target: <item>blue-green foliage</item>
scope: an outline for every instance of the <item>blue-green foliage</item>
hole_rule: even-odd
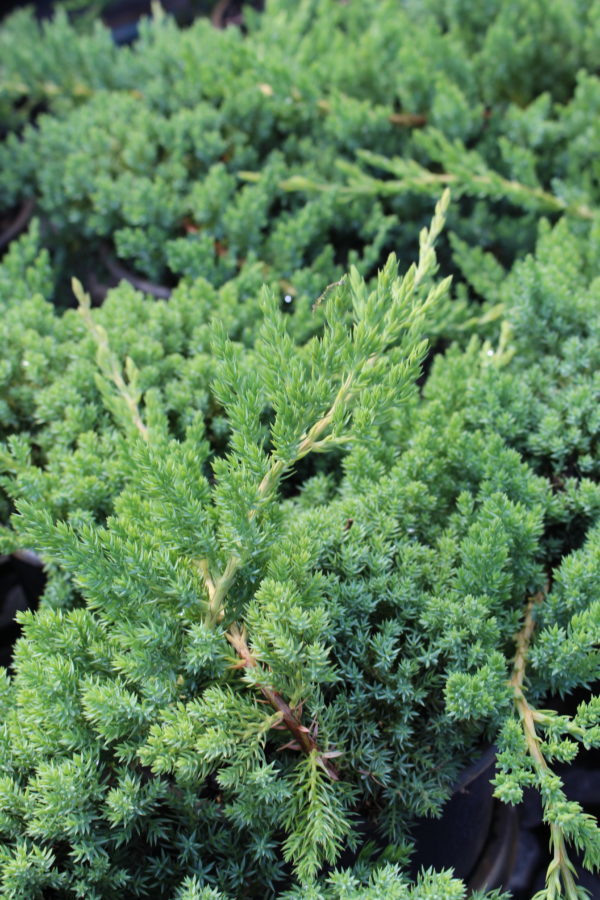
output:
[[[212,32],[203,21],[182,32],[163,19],[146,25],[136,47],[117,52],[101,32],[79,39],[62,16],[46,27],[37,55],[24,48],[33,23],[20,13],[1,32],[0,113],[10,129],[42,102],[47,111],[0,146],[2,204],[35,193],[40,217],[0,264],[0,478],[3,552],[26,547],[41,555],[49,577],[40,612],[25,614],[11,678],[2,675],[0,731],[0,893],[8,899],[133,897],[227,900],[242,896],[342,900],[462,900],[467,888],[448,873],[424,873],[412,884],[403,873],[414,818],[439,812],[460,769],[486,739],[499,743],[496,795],[513,804],[531,784],[540,789],[553,838],[581,848],[589,868],[600,865],[598,829],[566,795],[550,766],[600,742],[596,696],[569,718],[542,708],[546,694],[591,686],[599,677],[599,279],[593,108],[599,92],[595,73],[597,3],[332,3],[279,1],[262,18],[248,13],[248,34]],[[62,271],[98,249],[101,239],[148,277],[179,280],[168,300],[154,300],[121,283],[96,310],[76,284],[80,309],[56,310],[69,304]],[[428,199],[449,182],[457,199],[448,213],[444,198],[430,230],[416,237]],[[436,281],[435,241],[445,214],[450,216],[450,245],[442,243],[440,275],[459,274],[455,286]],[[420,259],[402,278],[389,248]],[[544,900],[561,895],[563,871],[552,870]],[[428,359],[427,336],[447,341]]]
[[[388,0],[338,4],[317,0],[271,0],[262,17],[247,11],[247,36],[232,28],[217,32],[203,18],[184,31],[160,14],[142,27],[140,40],[131,48],[116,50],[103,28],[80,37],[63,12],[43,28],[43,36],[26,12],[13,16],[3,28],[0,58],[0,116],[10,129],[34,111],[36,123],[15,129],[0,148],[0,207],[34,195],[60,270],[81,266],[81,256],[98,256],[100,240],[140,272],[154,279],[206,278],[214,285],[250,277],[257,267],[302,320],[322,285],[338,279],[351,262],[372,273],[392,248],[401,256],[414,253],[414,223],[427,215],[420,193],[441,193],[436,179],[421,177],[442,170],[457,181],[456,191],[478,199],[460,204],[450,221],[463,238],[512,262],[515,254],[532,248],[538,211],[587,213],[597,205],[594,114],[600,94],[595,66],[597,6],[592,0],[547,5],[536,0],[490,3],[473,13],[466,4]],[[342,166],[353,163],[362,150],[395,158],[402,173],[397,187],[348,190]],[[325,194],[303,189],[308,182],[328,186]],[[515,213],[527,210],[515,229]]]

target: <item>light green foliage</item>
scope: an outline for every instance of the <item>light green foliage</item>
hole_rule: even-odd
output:
[[[599,742],[598,698],[592,695],[571,718],[545,709],[547,694],[592,686],[599,674],[599,240],[595,141],[597,3],[520,2],[335,3],[278,1],[262,16],[247,14],[248,32],[213,32],[205,21],[183,31],[158,15],[132,49],[116,51],[102,32],[77,37],[62,15],[26,44],[35,26],[25,13],[9,19],[0,36],[0,117],[12,132],[0,148],[0,202],[6,206],[34,193],[39,217],[0,263],[0,393],[1,549],[31,548],[42,557],[49,577],[40,611],[24,615],[11,678],[2,676],[0,746],[0,893],[8,899],[133,897],[227,900],[242,896],[318,900],[463,900],[467,888],[449,873],[423,872],[413,884],[404,873],[414,817],[439,813],[462,766],[490,739],[500,746],[496,794],[514,804],[531,784],[540,791],[555,854],[542,900],[581,897],[569,870],[568,849],[582,849],[586,866],[598,868],[598,828],[567,796],[552,766]],[[97,309],[76,281],[76,310],[63,275],[87,276],[113,250],[145,276],[177,282],[168,300],[154,300],[122,282]],[[428,229],[417,230],[446,183],[453,187],[454,205],[444,196]],[[440,276],[433,247],[447,216],[452,233],[440,242]],[[442,339],[432,356],[426,338]]]
[[[447,873],[436,873],[428,871],[419,876],[416,884],[409,884],[403,876],[399,867],[392,864],[381,864],[371,876],[364,877],[362,872],[355,872],[344,871],[336,872],[327,879],[328,884],[317,887],[303,887],[297,890],[288,891],[280,895],[280,900],[380,900],[384,897],[394,900],[463,900],[466,896],[464,885]],[[219,892],[204,888],[194,879],[186,879],[176,895],[177,900],[230,900],[227,896]],[[495,891],[484,894],[487,900],[506,900],[507,896]],[[483,895],[478,891],[469,895],[475,900],[483,900]]]

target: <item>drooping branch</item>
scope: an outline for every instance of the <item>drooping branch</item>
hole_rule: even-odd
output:
[[[538,718],[536,711],[529,703],[524,692],[524,687],[528,654],[535,629],[535,611],[544,600],[547,594],[547,587],[530,598],[526,606],[524,623],[516,638],[516,651],[510,683],[513,690],[513,697],[520,719],[528,751],[535,768],[541,776],[545,776],[551,771],[541,749],[535,723]],[[563,894],[561,890],[561,881],[564,889],[566,900],[578,900],[579,896],[576,883],[573,876],[575,871],[567,852],[563,833],[558,823],[551,823],[550,828],[551,835],[550,840],[553,858],[548,870],[547,886],[548,890],[548,898],[554,897],[558,900]]]

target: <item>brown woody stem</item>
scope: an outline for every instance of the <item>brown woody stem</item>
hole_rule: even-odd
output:
[[[133,287],[142,292],[161,299],[169,299],[172,293],[171,289],[165,286],[136,275],[131,272],[115,259],[105,247],[100,247],[100,254],[102,259],[110,273],[117,279],[124,280],[131,284]]]
[[[280,715],[282,721],[293,736],[302,751],[309,756],[314,750],[317,755],[317,760],[333,781],[339,780],[339,775],[334,764],[322,754],[314,738],[280,694],[267,684],[259,684],[258,687],[265,698]],[[244,633],[236,626],[232,626],[226,634],[226,638],[235,650],[241,662],[241,668],[252,668],[257,666],[257,662],[248,646]]]
[[[315,740],[281,695],[267,684],[258,684],[259,688],[264,697],[281,716],[281,720],[293,736],[301,750],[308,755],[315,751],[319,763],[333,781],[339,780],[337,769],[319,749]],[[208,595],[208,620],[213,624],[222,620],[225,613],[225,602],[227,594],[244,560],[241,556],[232,553],[221,575],[213,579],[206,560],[201,560],[196,564],[203,577]],[[319,446],[319,439],[332,423],[339,407],[352,395],[352,378],[350,374],[342,383],[329,411],[301,436],[294,462],[298,460]],[[257,488],[258,502],[248,513],[249,522],[256,517],[260,502],[264,501],[276,488],[282,476],[291,464],[275,459]],[[241,662],[241,667],[256,667],[257,663],[248,646],[243,631],[234,623],[224,635],[235,650]]]

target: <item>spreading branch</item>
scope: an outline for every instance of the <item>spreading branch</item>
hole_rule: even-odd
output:
[[[0,251],[5,247],[26,228],[34,212],[36,203],[35,199],[30,198],[25,200],[20,209],[13,220],[5,230],[0,235]]]
[[[468,181],[461,175],[449,172],[432,172],[423,167],[411,170],[405,177],[384,180],[369,176],[353,164],[345,163],[339,166],[351,174],[355,180],[345,186],[318,182],[304,175],[292,176],[279,182],[279,188],[287,192],[334,192],[339,195],[352,197],[357,195],[382,196],[395,195],[412,191],[426,191],[434,193],[445,188],[455,188],[460,192],[477,196],[484,195],[508,198],[516,204],[529,207],[532,203],[542,211],[550,213],[565,213],[586,221],[594,220],[598,213],[585,204],[572,204],[541,188],[533,187],[513,179],[507,179],[495,172],[487,174],[470,174]],[[361,156],[377,164],[378,156],[364,152]],[[238,176],[247,181],[254,180],[250,172],[239,172]]]
[[[256,501],[246,515],[250,523],[254,520],[260,508],[276,491],[283,476],[301,459],[312,452],[318,452],[349,439],[349,435],[340,435],[330,430],[365,387],[364,374],[376,364],[387,346],[397,339],[399,324],[385,321],[377,351],[356,359],[341,381],[329,409],[297,437],[296,450],[285,460],[272,453],[265,473],[256,489]],[[110,348],[107,333],[92,317],[90,299],[78,281],[73,279],[73,290],[79,302],[79,311],[96,343],[98,364],[106,379],[112,382],[125,406],[132,423],[147,443],[150,437],[138,407],[139,394],[135,386],[135,368],[129,359],[125,368],[129,381],[124,380],[122,365]],[[257,687],[295,739],[287,746],[292,746],[315,758],[333,781],[339,779],[336,768],[330,761],[332,757],[339,755],[338,751],[321,752],[316,741],[316,728],[312,734],[281,695],[268,683],[259,683]],[[213,627],[225,618],[227,594],[245,560],[243,552],[230,555],[220,575],[212,575],[209,559],[195,559],[194,564],[203,580],[208,598],[206,624]],[[407,272],[405,293],[400,292],[393,302],[405,302],[423,282],[435,264],[434,243],[443,226],[450,197],[446,190],[436,206],[430,229],[421,230],[419,262]],[[237,668],[257,668],[258,662],[247,643],[244,629],[232,622],[225,632],[226,639],[235,650],[239,660]],[[429,293],[427,300],[419,308],[421,312],[447,288],[447,280]],[[317,303],[334,287],[343,284],[343,278],[338,284],[329,285]],[[402,320],[405,326],[413,320],[411,314]]]
[[[327,413],[322,417],[309,429],[301,435],[295,458],[287,463],[279,459],[274,459],[259,485],[257,491],[258,504],[248,512],[248,521],[254,521],[260,504],[273,494],[285,473],[298,461],[313,451],[322,449],[323,442],[319,439],[332,423],[340,408],[352,398],[353,375],[348,375],[340,387],[335,399]],[[221,575],[213,580],[209,575],[207,564],[203,562],[201,570],[205,575],[205,582],[209,600],[208,618],[212,624],[221,621],[224,617],[226,596],[244,560],[240,555],[231,554]]]
[[[91,313],[90,299],[77,280],[73,278],[73,290],[79,302],[79,311],[98,348],[99,363],[104,374],[112,381],[120,397],[124,400],[132,422],[146,443],[150,438],[148,429],[142,419],[135,395],[124,379],[121,365],[110,347],[107,334],[103,328],[96,323]],[[280,716],[280,720],[292,735],[298,748],[308,755],[315,752],[317,760],[332,780],[339,780],[337,769],[330,760],[331,754],[323,753],[312,735],[281,695],[268,684],[259,684],[259,688],[263,696]],[[226,596],[243,561],[241,557],[232,554],[221,575],[215,579],[211,576],[207,560],[199,560],[196,565],[203,579],[209,598],[209,619],[213,624],[223,619]],[[352,379],[346,379],[339,391],[331,408],[308,432],[302,435],[296,459],[300,459],[311,451],[317,443],[320,436],[330,424],[339,406],[348,398]],[[238,655],[240,668],[257,667],[257,662],[246,641],[244,632],[234,624],[230,627],[225,636]],[[269,497],[276,488],[282,476],[291,463],[286,466],[282,460],[274,460],[258,488],[258,496],[261,501]],[[247,514],[250,521],[256,516],[256,507]]]

